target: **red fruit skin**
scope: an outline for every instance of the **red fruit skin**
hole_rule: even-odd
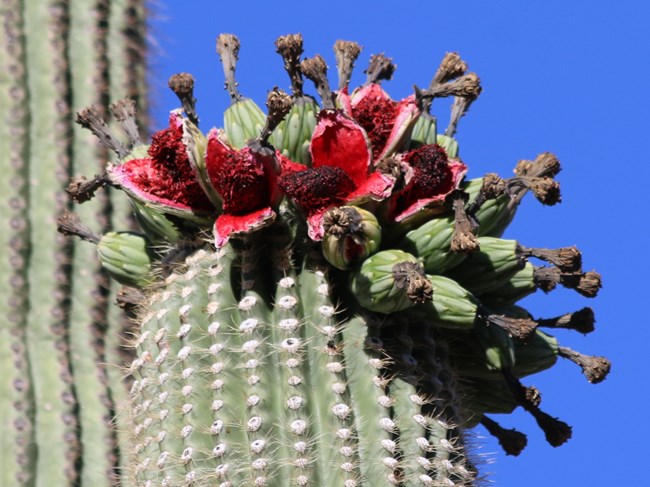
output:
[[[213,213],[214,208],[196,179],[195,173],[189,162],[186,147],[183,141],[182,116],[175,111],[170,114],[169,127],[154,133],[148,152],[149,157],[129,159],[122,163],[109,166],[107,171],[110,179],[138,201],[181,216],[186,213],[194,213],[202,215]]]
[[[208,135],[205,163],[209,181],[222,200],[223,213],[217,218],[213,229],[216,247],[222,247],[231,236],[252,232],[269,224],[275,220],[276,214],[275,210],[284,196],[278,185],[278,179],[282,173],[290,173],[306,169],[303,165],[294,163],[273,149],[254,143],[241,149],[235,149],[225,142],[218,130],[212,129]]]
[[[420,110],[413,95],[398,102],[392,100],[379,84],[372,84],[356,89],[351,98],[350,103],[352,117],[365,129],[371,142],[374,163],[395,153],[410,139],[410,135],[417,119],[420,114]]]
[[[351,203],[359,203],[369,199],[380,200],[389,196],[395,181],[389,176],[373,171],[372,154],[366,133],[360,125],[339,110],[324,110],[319,113],[316,127],[310,143],[310,150],[312,158],[312,167],[304,171],[281,178],[280,183],[281,188],[306,214],[310,237],[315,240],[321,240],[323,235],[322,218],[325,211],[334,206]]]

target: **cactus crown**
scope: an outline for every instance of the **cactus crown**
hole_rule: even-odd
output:
[[[217,44],[232,101],[224,117],[224,128],[202,133],[197,126],[191,75],[176,75],[169,83],[184,107],[171,113],[169,127],[154,134],[150,145],[115,143],[116,137],[101,136],[123,156],[93,183],[75,181],[69,192],[80,202],[106,183],[127,192],[142,231],[92,236],[72,217],[62,221],[61,230],[98,244],[100,262],[126,289],[124,302],[136,315],[137,328],[132,343],[136,356],[127,368],[133,384],[122,424],[130,433],[128,477],[142,485],[473,485],[478,472],[465,448],[465,432],[481,422],[509,454],[517,455],[527,443],[524,434],[502,428],[488,414],[508,414],[519,405],[531,414],[554,447],[571,438],[571,427],[541,410],[537,390],[522,385],[521,378],[551,367],[560,356],[578,363],[591,383],[603,380],[610,362],[569,350],[540,328],[572,328],[585,333],[593,330],[593,314],[589,308],[557,318],[536,319],[516,302],[539,288],[548,293],[557,283],[592,297],[601,286],[598,273],[582,273],[578,249],[535,249],[499,238],[529,190],[545,205],[559,202],[558,160],[548,153],[518,164],[515,177],[504,180],[493,174],[469,181],[454,137],[460,119],[480,94],[480,82],[456,53],[446,54],[429,87],[399,101],[392,100],[379,83],[391,78],[396,66],[382,54],[371,58],[366,84],[348,93],[350,73],[361,47],[341,40],[335,46],[340,78],[339,91],[330,91],[323,57],[302,60],[302,36],[281,36],[276,45],[291,79],[293,97],[274,89],[268,96],[269,115],[238,92],[234,75],[240,44],[234,35],[221,35]],[[430,108],[436,97],[454,97],[450,126],[440,135]],[[302,74],[314,82],[324,108],[302,93]],[[528,258],[546,260],[548,267],[535,267]]]

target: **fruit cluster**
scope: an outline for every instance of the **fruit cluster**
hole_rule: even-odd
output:
[[[125,287],[124,305],[134,306],[138,324],[133,344],[138,355],[128,369],[134,379],[127,427],[132,430],[132,478],[145,485],[472,485],[477,471],[464,448],[463,431],[480,423],[496,436],[507,453],[518,455],[527,442],[524,434],[502,427],[486,415],[511,412],[519,405],[533,416],[551,445],[559,446],[571,437],[571,427],[541,410],[538,390],[522,385],[519,379],[551,367],[559,356],[579,364],[590,383],[603,380],[611,367],[606,358],[586,356],[562,346],[543,329],[567,328],[583,333],[593,332],[594,316],[590,308],[550,319],[536,319],[516,302],[539,289],[547,293],[559,284],[592,298],[601,286],[598,273],[582,271],[580,253],[574,246],[555,250],[532,248],[500,237],[513,218],[521,200],[529,191],[546,206],[560,202],[557,158],[548,152],[518,164],[511,179],[492,174],[469,180],[454,137],[459,121],[481,92],[479,80],[455,52],[445,55],[429,86],[400,101],[393,101],[380,85],[396,68],[384,55],[371,56],[365,84],[349,93],[350,74],[361,49],[356,43],[340,41],[334,46],[339,76],[338,90],[330,89],[325,61],[319,56],[302,60],[302,37],[285,35],[275,43],[291,79],[292,95],[275,88],[267,95],[268,114],[239,93],[234,74],[240,43],[233,35],[220,35],[217,44],[232,102],[224,116],[224,128],[200,132],[190,74],[175,75],[169,82],[183,106],[170,114],[169,127],[154,134],[149,145],[142,145],[134,128],[132,104],[123,100],[112,107],[131,140],[127,145],[110,132],[93,108],[80,112],[78,122],[91,130],[120,157],[95,179],[75,178],[68,192],[80,203],[106,184],[123,190],[130,199],[141,232],[114,232],[96,236],[71,214],[60,220],[60,230],[96,243],[102,266]],[[453,97],[450,125],[441,134],[430,111],[434,98]],[[313,81],[322,103],[303,93],[303,76]]]

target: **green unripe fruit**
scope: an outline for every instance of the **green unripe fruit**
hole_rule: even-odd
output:
[[[454,158],[458,157],[459,148],[458,143],[454,138],[444,135],[437,135],[436,141],[438,145],[444,148],[449,158]]]
[[[410,149],[414,149],[423,145],[436,144],[437,120],[426,111],[419,116],[413,128],[412,135],[411,133]]]
[[[501,414],[511,414],[519,405],[507,383],[502,379],[497,376],[493,378],[474,377],[463,381],[463,391],[467,398],[467,405],[471,413],[479,415],[484,413]]]
[[[228,107],[224,113],[224,129],[227,136],[228,140],[232,146],[239,149],[243,148],[248,140],[259,136],[265,124],[266,117],[264,113],[256,103],[252,99],[246,98],[242,98]]]
[[[431,301],[417,306],[407,311],[407,315],[415,319],[422,320],[437,327],[463,330],[472,329],[477,318],[478,306],[478,301],[474,296],[452,279],[437,275],[429,275],[428,278],[433,287],[433,297]]]
[[[479,321],[474,328],[474,332],[478,342],[484,354],[485,364],[488,369],[499,372],[506,369],[511,369],[515,363],[515,346],[514,339],[503,329],[497,326],[493,326]]]
[[[466,253],[460,252],[456,253],[451,251],[450,247],[454,232],[455,225],[453,216],[444,216],[439,218],[434,218],[408,233],[400,243],[400,247],[416,255],[422,260],[425,271],[432,274],[442,274],[449,269],[457,265],[467,257]]]
[[[289,112],[277,127],[271,135],[269,141],[273,146],[285,156],[296,162],[311,166],[311,156],[309,150],[310,141],[317,122],[316,117],[320,110],[320,108],[313,98],[306,96],[302,96],[294,100],[293,104]]]
[[[130,200],[133,210],[133,214],[140,227],[152,241],[163,240],[172,243],[176,242],[181,238],[181,234],[176,226],[161,212],[156,209],[146,205],[133,199]]]
[[[489,292],[505,283],[517,272],[525,266],[526,260],[518,251],[518,241],[487,237],[478,237],[480,249],[472,253],[461,263],[449,272],[449,276],[457,281],[474,294],[479,296],[485,292]]]
[[[322,243],[323,255],[328,262],[338,269],[344,270],[363,260],[378,250],[381,240],[381,228],[377,219],[373,214],[363,209],[349,206],[332,209],[326,212],[323,219],[324,234]]]
[[[387,314],[407,309],[412,307],[419,303],[424,303],[432,299],[432,287],[416,257],[403,251],[393,249],[380,252],[365,260],[359,271],[352,275],[351,290],[362,306],[369,310]]]
[[[97,247],[98,256],[102,266],[114,279],[123,284],[131,286],[140,287],[147,285],[151,280],[150,274],[153,255],[149,247],[149,240],[143,235],[130,232],[107,232],[99,241]]]

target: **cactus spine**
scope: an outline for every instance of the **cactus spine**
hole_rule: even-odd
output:
[[[0,400],[1,459],[0,482],[1,486],[46,485],[115,485],[119,467],[113,418],[115,413],[114,396],[120,395],[121,372],[113,374],[113,388],[108,383],[106,362],[118,363],[115,353],[120,325],[117,313],[109,311],[109,280],[99,267],[93,249],[56,233],[56,221],[70,206],[65,190],[73,173],[97,174],[108,156],[105,150],[75,124],[75,111],[91,104],[107,109],[108,101],[128,96],[144,102],[142,56],[144,32],[135,33],[144,11],[139,1],[78,0],[62,1],[4,0],[0,6],[0,90],[2,193],[3,244],[0,251],[1,283],[5,303],[0,326],[0,354],[3,379]],[[97,232],[109,228],[114,205],[105,194],[79,210],[83,218],[98,223]],[[118,202],[114,212],[122,222],[127,214],[124,204]]]

